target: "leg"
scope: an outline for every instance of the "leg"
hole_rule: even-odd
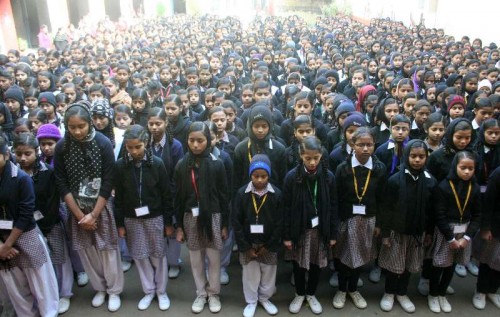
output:
[[[450,284],[453,277],[454,272],[455,268],[455,265],[452,265],[452,266],[444,268],[443,267],[443,271],[439,285],[438,291],[438,295],[443,297],[446,296],[446,290]]]
[[[105,250],[101,251],[98,251],[103,266],[102,269],[104,274],[104,278],[106,282],[106,292],[110,295],[114,294],[116,295],[120,294],[123,290],[124,284],[124,274],[123,274],[120,255],[118,250]]]
[[[214,249],[206,248],[206,254],[208,261],[208,284],[207,291],[208,295],[219,295],[221,286],[220,282],[221,260],[221,251]]]
[[[308,295],[315,295],[316,290],[319,282],[319,278],[321,273],[321,270],[319,266],[311,263],[310,266],[308,279],[306,293]]]
[[[136,259],[135,261],[137,269],[140,279],[144,294],[153,294],[156,290],[155,280],[154,276],[155,274],[154,269],[150,260],[152,258],[147,258],[143,259]]]
[[[41,316],[58,316],[59,302],[59,292],[57,284],[57,280],[53,268],[52,263],[49,261],[37,269],[24,269],[25,274],[30,287],[31,292],[36,299],[39,312]]]
[[[434,297],[440,296],[439,292],[440,288],[440,283],[443,272],[443,268],[437,267],[432,266],[430,271],[429,282],[429,294]]]
[[[205,256],[205,249],[193,251],[189,250],[190,259],[192,272],[196,287],[197,296],[208,296],[205,288],[207,283],[204,266]]]
[[[397,284],[398,274],[386,270],[385,290],[385,293],[389,294],[393,294],[393,295],[397,293]]]
[[[357,285],[361,272],[361,268],[357,268],[355,269],[351,269],[351,271],[350,275],[348,279],[348,290],[350,293],[358,291],[357,290]]]
[[[432,259],[424,259],[423,262],[423,266],[421,274],[421,278],[429,280],[431,275],[432,267]]]
[[[276,279],[277,265],[268,265],[260,263],[260,268],[261,274],[259,290],[258,292],[259,296],[259,301],[263,301],[268,300],[273,296],[276,289]]]
[[[0,277],[4,283],[11,302],[17,315],[20,316],[35,317],[39,316],[39,313],[35,306],[35,299],[31,292],[27,278],[23,271],[17,267],[15,267],[9,270],[0,270]]]
[[[61,298],[66,297],[73,297],[72,289],[74,280],[73,277],[73,270],[70,259],[68,250],[69,249],[65,248],[65,262],[58,265],[54,265],[54,269],[58,280],[59,294]]]
[[[490,268],[490,283],[488,291],[489,294],[494,294],[497,292],[500,287],[500,271],[497,271]]]
[[[105,292],[107,288],[105,279],[104,278],[104,273],[102,267],[102,263],[97,251],[95,247],[91,247],[86,249],[80,250],[78,252],[79,257],[92,286],[95,291],[100,291]]]
[[[261,279],[261,273],[259,263],[256,261],[251,261],[247,264],[242,266],[242,273],[243,291],[246,303],[251,304],[257,303],[258,298],[259,294],[259,286]]]
[[[306,294],[305,277],[306,273],[306,269],[300,267],[298,263],[294,261],[292,261],[293,265],[293,272],[295,280],[295,282],[296,294],[300,296],[305,296]]]
[[[156,293],[159,294],[165,294],[167,289],[168,277],[168,268],[166,256],[164,256],[161,258],[150,257],[150,260],[152,265],[154,269],[154,280],[156,288]]]
[[[410,272],[406,271],[399,275],[397,292],[396,294],[401,296],[406,295],[407,295],[407,291],[410,278],[411,275]]]
[[[338,260],[336,260],[335,265],[336,268],[338,272],[339,291],[343,292],[347,292],[348,285],[348,281],[351,269],[347,266],[342,263]]]

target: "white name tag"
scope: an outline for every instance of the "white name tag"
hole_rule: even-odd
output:
[[[36,210],[33,215],[36,222],[37,221],[38,221],[44,218],[43,214],[40,212],[42,211]]]
[[[353,205],[353,214],[358,215],[366,215],[366,206],[364,205]]]
[[[461,225],[456,225],[453,230],[453,233],[456,234],[462,234],[466,232],[467,228],[467,224],[463,224]]]
[[[7,220],[0,220],[0,229],[7,230],[12,230],[13,228],[13,221]]]
[[[481,185],[480,187],[480,191],[481,193],[485,193],[487,188],[487,186],[485,185]]]
[[[198,217],[199,215],[199,207],[192,207],[191,209],[193,217]]]
[[[263,234],[264,232],[264,225],[258,224],[254,224],[256,225],[250,225],[250,229],[251,233],[256,234]]]
[[[319,217],[315,216],[317,217],[312,218],[311,221],[311,227],[314,228],[318,226],[319,222]]]
[[[137,217],[139,217],[147,215],[150,213],[149,210],[148,206],[144,206],[142,207],[136,208],[135,211]]]

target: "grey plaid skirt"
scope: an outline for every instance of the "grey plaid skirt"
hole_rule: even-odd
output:
[[[378,259],[379,266],[391,272],[398,274],[402,274],[405,270],[413,273],[420,272],[423,260],[423,244],[424,234],[417,238],[408,235],[397,233],[391,230],[390,242],[391,246],[389,247],[382,245]]]
[[[198,217],[193,217],[191,212],[185,212],[183,221],[184,227],[185,237],[187,244],[188,249],[192,251],[208,248],[219,250],[222,250],[223,244],[221,233],[221,213],[212,213],[212,239],[210,240],[202,236],[198,230]]]
[[[323,242],[320,238],[318,229],[307,229],[305,232],[303,237],[299,243],[299,245],[295,247],[290,250],[285,250],[285,260],[292,260],[298,263],[300,267],[309,270],[310,265],[311,263],[317,265],[321,268],[327,267],[329,258],[331,258],[331,252],[324,247],[326,247]]]
[[[335,248],[335,257],[339,259],[345,265],[352,269],[360,267],[375,259],[377,254],[377,244],[374,238],[374,234],[376,219],[375,217],[354,216],[340,223],[340,227],[337,244]]]
[[[433,266],[438,267],[447,267],[451,266],[455,263],[463,265],[467,264],[470,260],[472,247],[472,243],[470,241],[464,249],[452,250],[449,245],[449,243],[444,236],[439,230],[438,228],[435,228],[434,233],[432,250],[433,258]],[[457,224],[451,222],[450,227],[453,229]]]
[[[127,245],[130,255],[133,259],[145,259],[150,257],[161,258],[166,255],[163,216],[159,216],[157,217],[144,219],[140,218],[125,218],[124,220],[126,231],[126,239]]]

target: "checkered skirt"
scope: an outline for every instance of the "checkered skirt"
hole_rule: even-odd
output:
[[[413,273],[420,272],[423,260],[423,244],[424,234],[417,238],[392,231],[390,237],[390,247],[385,246],[382,244],[378,260],[380,267],[397,274],[402,274],[405,270]]]
[[[140,218],[125,218],[124,220],[126,231],[126,240],[129,253],[133,259],[145,259],[150,257],[161,258],[165,256],[166,252],[164,234],[164,229],[163,216],[159,216],[157,217],[144,219]]]
[[[57,265],[65,263],[66,260],[65,251],[66,246],[67,248],[65,234],[62,223],[62,221],[54,226],[50,232],[46,236],[50,257],[53,265]]]
[[[239,256],[239,260],[241,265],[246,265],[252,261],[256,261],[263,264],[272,265],[277,265],[277,253],[268,251],[262,256],[260,256],[254,259],[247,256],[245,252],[240,252]],[[255,249],[259,249],[262,245],[255,245],[251,246]]]
[[[307,229],[298,245],[290,250],[285,250],[285,260],[292,260],[298,263],[300,267],[309,270],[310,265],[311,263],[317,265],[321,268],[327,267],[329,258],[331,258],[331,253],[326,249],[322,240],[320,239],[319,230],[315,228],[316,229]]]
[[[43,240],[42,234],[38,227],[26,232],[23,232],[14,244],[14,248],[18,250],[19,254],[15,258],[10,261],[10,266],[14,267],[18,267],[22,269],[32,268],[33,269],[38,269],[49,260],[48,255],[46,251],[46,246]],[[7,235],[3,236],[4,240],[9,236]]]
[[[185,236],[187,244],[188,249],[192,251],[209,248],[218,250],[222,250],[223,244],[221,233],[221,213],[212,213],[212,237],[211,241],[205,237],[201,236],[198,230],[198,217],[193,217],[191,212],[185,212],[183,221]]]
[[[336,257],[344,264],[352,269],[360,267],[375,259],[377,254],[377,244],[374,238],[374,234],[376,219],[375,217],[354,216],[340,223],[339,233],[336,247],[334,252]]]
[[[455,263],[463,265],[467,264],[470,260],[472,247],[470,242],[464,249],[452,250],[449,245],[449,243],[444,236],[439,230],[438,228],[435,228],[434,233],[432,249],[433,259],[433,266],[438,267],[447,267],[451,266]],[[452,231],[455,226],[460,225],[457,223],[449,223]]]

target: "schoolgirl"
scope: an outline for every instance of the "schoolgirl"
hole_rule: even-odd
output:
[[[116,68],[115,73],[115,77],[117,80],[119,84],[118,89],[122,91],[126,91],[129,95],[133,92],[134,88],[133,84],[131,80],[131,71],[128,65],[124,64],[119,64]]]
[[[333,306],[338,309],[344,308],[347,292],[357,308],[363,309],[367,307],[367,303],[363,297],[357,290],[358,281],[362,266],[373,260],[376,255],[374,237],[378,237],[380,230],[380,217],[382,210],[382,202],[386,180],[386,167],[373,155],[375,144],[375,139],[368,128],[360,127],[351,138],[355,149],[349,158],[338,166],[335,174],[338,193],[339,215],[340,220],[338,241],[335,251],[335,267],[338,271],[339,289],[333,298]]]
[[[208,111],[208,120],[216,124],[217,128],[216,139],[216,145],[220,150],[224,151],[233,157],[234,153],[234,149],[239,142],[238,138],[226,132],[227,124],[227,117],[223,107],[218,106],[214,107]]]
[[[147,93],[146,89],[139,88],[135,88],[131,94],[132,103],[132,107],[134,115],[134,123],[142,126],[147,128],[147,118],[149,110],[151,107]]]
[[[500,129],[498,120],[494,119],[486,119],[482,124],[478,134],[478,140],[474,147],[478,156],[478,168],[476,174],[476,176],[478,183],[481,187],[481,193],[485,192],[489,177],[491,172],[495,170],[500,164],[500,153],[498,149],[498,142],[500,135]]]
[[[268,314],[273,315],[278,314],[278,309],[269,299],[274,295],[277,269],[277,254],[279,250],[282,234],[283,219],[282,208],[282,195],[279,189],[269,183],[269,177],[271,173],[271,164],[266,155],[258,154],[253,157],[249,170],[251,181],[239,189],[233,200],[233,211],[231,219],[240,253],[240,261],[243,271],[242,275],[243,291],[247,305],[243,312],[243,317],[253,317],[258,303],[262,305]]]
[[[221,105],[222,109],[223,108],[227,118],[226,132],[236,137],[241,142],[247,135],[246,131],[243,127],[242,121],[237,115],[239,109],[231,100],[225,100]]]
[[[129,252],[136,265],[145,295],[138,304],[138,310],[146,310],[157,295],[160,310],[167,310],[170,306],[170,301],[166,293],[167,281],[167,261],[164,235],[170,236],[175,232],[172,225],[173,207],[170,177],[161,159],[153,155],[152,151],[149,145],[149,135],[146,129],[139,125],[133,125],[128,127],[124,135],[124,141],[127,154],[115,163],[113,180],[115,193],[114,206],[115,217],[119,236],[126,239]]]
[[[423,140],[426,138],[426,134],[424,126],[428,118],[431,113],[431,106],[428,101],[421,99],[423,100],[418,100],[413,108],[411,115],[413,119],[410,132],[410,139],[418,139]]]
[[[384,294],[379,305],[383,311],[392,311],[395,296],[405,312],[414,313],[415,307],[407,295],[407,290],[411,273],[420,271],[423,258],[423,246],[425,233],[433,230],[428,228],[433,216],[433,204],[436,198],[437,180],[424,168],[428,154],[428,149],[423,141],[417,139],[409,142],[405,148],[400,170],[389,178],[383,202],[384,212],[381,216],[381,227],[382,245],[379,256],[379,264],[381,268],[385,269],[386,277]]]
[[[293,123],[294,129],[294,137],[291,145],[285,149],[285,153],[287,160],[287,171],[289,171],[298,165],[300,159],[299,146],[307,136],[314,136],[315,132],[314,121],[311,116],[304,115],[300,115],[295,118]]]
[[[37,132],[36,137],[40,146],[40,161],[54,168],[54,159],[53,161],[54,156],[55,146],[57,142],[61,139],[61,134],[59,130],[55,125],[51,124],[45,124],[40,126]]]
[[[187,135],[188,151],[182,160],[177,164],[174,175],[177,191],[174,204],[178,221],[177,235],[177,241],[182,242],[186,240],[191,262],[191,267],[196,287],[197,296],[192,306],[193,313],[199,313],[203,310],[208,298],[209,308],[212,313],[218,312],[222,309],[219,297],[220,289],[220,264],[223,242],[227,237],[229,198],[227,194],[227,179],[223,163],[211,155],[210,143],[211,138],[208,126],[201,122],[195,122],[188,128]],[[205,256],[208,256],[208,277],[205,271]]]
[[[57,143],[55,153],[55,171],[57,183],[61,194],[70,212],[70,221],[73,247],[77,252],[88,275],[93,287],[97,292],[92,301],[93,307],[98,307],[104,304],[106,293],[109,294],[108,311],[117,311],[120,307],[121,303],[119,294],[122,293],[124,280],[118,248],[118,237],[114,218],[111,210],[105,207],[112,190],[112,178],[114,159],[111,141],[93,128],[90,112],[85,105],[73,104],[66,111],[64,123],[66,127],[64,139]]]
[[[442,114],[438,112],[433,112],[435,113],[430,114],[424,125],[423,124],[426,136],[424,140],[429,151],[429,155],[436,150],[442,147],[442,141],[445,131],[445,124],[444,126],[445,119]]]
[[[70,259],[68,253],[68,248],[62,222],[59,214],[60,200],[57,189],[54,185],[55,179],[53,168],[47,164],[42,162],[38,154],[39,148],[38,140],[31,134],[23,133],[14,138],[13,147],[19,167],[33,179],[35,192],[35,208],[34,217],[42,233],[47,240],[48,246],[51,251],[50,255],[57,279],[59,292],[59,313],[63,313],[69,310],[72,293],[73,279],[73,271]]]
[[[475,155],[467,151],[461,151],[456,153],[447,176],[439,184],[435,215],[435,223],[437,228],[434,232],[433,241],[433,260],[430,278],[430,289],[428,299],[429,309],[433,312],[451,312],[452,308],[446,297],[446,291],[452,279],[456,264],[465,265],[470,260],[471,252],[471,239],[479,228],[481,207],[480,189],[474,177],[476,160]]]
[[[336,108],[335,105],[335,101],[333,106],[335,109],[334,115],[336,126],[328,132],[327,137],[327,149],[331,152],[342,140],[342,134],[344,121],[348,114],[355,111],[355,107],[351,100],[345,99],[340,102]]]
[[[391,134],[390,128],[390,122],[393,117],[399,113],[399,106],[394,98],[389,97],[381,101],[379,105],[374,111],[376,111],[376,123],[377,125],[371,128],[371,132],[375,139],[375,146],[376,148],[388,140]]]
[[[234,153],[234,181],[233,183],[235,192],[237,190],[249,181],[248,169],[252,156],[258,154],[266,154],[270,159],[273,171],[270,181],[273,185],[280,187],[286,173],[286,165],[282,163],[286,161],[285,148],[281,143],[272,137],[273,123],[272,114],[268,106],[258,102],[253,108],[249,110],[247,133],[249,137],[240,142],[236,147]]]
[[[69,99],[64,93],[60,93],[56,95],[56,110],[59,116],[64,117],[64,114],[69,104]],[[38,99],[37,102],[38,104]]]
[[[196,112],[197,114],[201,114],[205,109],[205,108],[201,102],[202,98],[199,88],[196,86],[189,86],[187,89],[190,111]]]
[[[48,119],[46,113],[43,109],[39,108],[38,108],[31,110],[28,115],[29,127],[29,128],[33,135],[36,135],[37,133],[38,128],[43,124],[47,124],[48,123]]]
[[[171,82],[170,66],[166,65],[165,65],[160,68],[159,77],[160,82],[162,86],[161,89],[161,94],[162,98],[165,98],[171,94],[176,92],[176,90],[180,88],[178,87]]]
[[[52,92],[56,91],[55,80],[54,76],[50,72],[46,71],[40,71],[37,75],[38,89],[39,87],[40,92]]]
[[[476,137],[479,133],[480,128],[484,120],[488,120],[487,119],[492,117],[494,112],[494,108],[489,98],[485,97],[484,98],[480,98],[477,102],[474,107],[473,112],[474,117],[471,121],[474,131],[476,135]]]
[[[170,128],[165,110],[161,108],[150,108],[148,116],[148,128],[151,138],[149,142],[153,155],[154,155],[162,159],[164,165],[169,175],[173,175],[175,167],[180,159],[183,157],[183,152],[182,145],[178,140],[174,138]],[[173,279],[178,277],[180,273],[180,258],[181,246],[177,241],[175,236],[169,236],[167,242],[168,277]],[[172,194],[176,192],[175,185],[172,180],[171,187]]]
[[[292,261],[295,283],[296,295],[289,307],[289,311],[295,314],[299,312],[305,299],[314,314],[321,314],[322,306],[315,296],[316,291],[319,280],[321,269],[327,266],[330,255],[330,248],[336,244],[337,236],[337,188],[334,175],[327,169],[327,160],[321,160],[323,153],[321,143],[314,135],[305,138],[299,147],[301,159],[300,163],[288,173],[284,181],[283,192],[283,213],[284,217],[283,240],[286,249],[285,258]],[[308,273],[308,279],[306,284],[306,273]]]
[[[24,102],[28,110],[31,110],[37,107],[38,105],[38,99],[39,93],[38,89],[34,88],[28,88],[30,89],[26,89],[24,93]]]
[[[49,254],[48,248],[34,219],[35,205],[35,193],[33,181],[26,173],[11,162],[7,143],[4,138],[0,136],[0,202],[2,206],[2,221],[0,229],[0,275],[15,311],[18,316],[49,316],[54,317],[58,315],[59,301],[57,281]]]
[[[413,110],[415,106],[417,101],[417,97],[415,93],[413,92],[409,92],[402,100],[402,105],[401,109],[403,114],[409,118],[410,120],[413,119]]]
[[[500,233],[499,229],[500,223],[499,201],[500,193],[499,191],[500,169],[498,166],[491,174],[487,187],[484,200],[484,205],[481,216],[481,233],[475,239],[479,240],[479,246],[474,249],[475,257],[480,261],[476,290],[472,300],[474,307],[481,310],[485,308],[486,302],[486,297],[498,308],[500,308],[500,297],[497,291],[500,286],[500,258],[498,257],[500,246]]]
[[[167,115],[168,125],[172,127],[171,130],[175,139],[179,140],[182,144],[184,152],[187,152],[187,132],[191,123],[191,122],[188,118],[184,116],[182,102],[178,95],[172,94],[165,98],[164,108]]]
[[[113,110],[113,118],[114,124],[113,133],[115,137],[114,143],[115,145],[114,149],[115,159],[116,160],[119,158],[123,148],[123,137],[124,133],[128,127],[133,123],[133,115],[132,111],[130,107],[126,105],[117,105]]]
[[[62,123],[62,118],[60,118],[58,113],[57,108],[56,100],[54,94],[50,92],[41,92],[38,98],[38,106],[45,111],[46,115],[47,115],[48,123],[51,123],[57,126],[61,130],[61,134],[64,134],[65,129]]]
[[[109,93],[110,102],[112,106],[113,107],[120,104],[124,104],[130,107],[132,106],[132,99],[131,99],[129,94],[125,90],[119,89],[120,85],[119,81],[114,77],[109,77],[111,78],[107,78],[104,82],[104,86],[108,89]]]
[[[14,122],[19,118],[23,117],[28,113],[24,106],[24,93],[19,87],[15,86],[10,86],[4,93],[4,98],[5,104],[8,108],[11,114],[12,118]]]
[[[14,123],[10,112],[6,105],[2,102],[0,102],[0,124],[1,130],[4,135],[6,139],[6,142],[10,143],[13,139]]]
[[[102,84],[94,84],[89,87],[87,91],[88,95],[88,99],[91,103],[92,102],[97,99],[107,98],[109,102],[109,93],[105,86]]]
[[[81,92],[79,87],[73,83],[72,82],[64,84],[61,88],[61,93],[64,93],[69,99],[69,104],[72,104],[84,99]]]

